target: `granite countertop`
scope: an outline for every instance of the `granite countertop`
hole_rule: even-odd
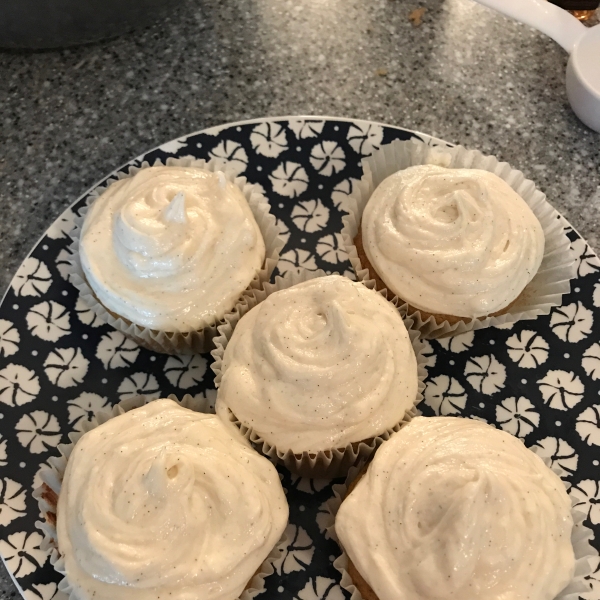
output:
[[[546,37],[466,0],[228,0],[206,3],[195,0],[182,0],[179,8],[153,27],[115,40],[70,50],[30,53],[0,52],[0,217],[4,227],[0,242],[0,293],[4,291],[16,269],[41,234],[68,205],[102,176],[144,151],[177,136],[217,124],[268,115],[315,114],[371,119],[418,130],[498,155],[530,176],[595,249],[600,249],[600,135],[582,125],[568,107],[564,78],[567,57],[562,49]],[[0,585],[0,599],[15,597],[15,589],[5,576]],[[420,27],[408,20],[412,9],[426,7]]]

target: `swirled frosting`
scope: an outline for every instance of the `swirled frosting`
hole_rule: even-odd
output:
[[[274,293],[244,316],[237,325],[225,351],[222,369],[223,375],[217,397],[217,414],[228,409],[245,425],[250,427],[265,440],[283,451],[291,450],[295,453],[341,448],[349,444],[373,437],[396,425],[415,402],[417,393],[417,368],[415,355],[406,328],[396,309],[379,294],[344,277],[336,275],[314,279]]]
[[[382,445],[366,473],[342,504],[336,518],[336,532],[349,557],[380,600],[553,600],[574,575],[574,553],[571,542],[572,521],[570,500],[560,479],[516,438],[483,423],[467,419],[443,417],[433,418],[418,417]]]
[[[288,506],[276,470],[270,463],[245,444],[241,436],[232,437],[219,418],[186,410],[170,400],[158,400],[108,421],[87,433],[79,440],[69,458],[59,498],[57,518],[58,547],[65,560],[67,578],[81,600],[167,600],[233,600],[238,597],[279,540],[287,524]]]
[[[113,183],[92,205],[85,219],[80,240],[80,257],[85,276],[97,297],[106,308],[138,325],[163,331],[187,331],[200,328],[222,317],[235,303],[260,269],[265,259],[265,245],[256,221],[242,191],[220,173],[192,167],[167,166],[141,169],[135,176]]]
[[[362,241],[368,259],[388,288],[413,307],[435,314],[474,318],[490,315],[506,307],[516,299],[537,272],[544,254],[544,235],[541,225],[525,201],[503,180],[491,172],[473,169],[449,169],[432,165],[418,165],[397,172],[386,179],[377,187],[366,205],[362,220]]]

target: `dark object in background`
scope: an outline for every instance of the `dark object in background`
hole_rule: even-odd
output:
[[[585,21],[594,17],[595,12],[600,5],[600,0],[548,0],[552,3],[564,9],[568,10],[580,20]]]
[[[0,0],[0,48],[27,49],[41,49],[62,47],[76,45],[114,37],[151,23],[161,14],[178,4],[180,0]]]

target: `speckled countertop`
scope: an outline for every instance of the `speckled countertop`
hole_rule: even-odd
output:
[[[203,3],[198,0],[182,0],[180,8],[152,28],[111,41],[70,50],[29,53],[0,53],[0,217],[3,226],[0,241],[0,288],[3,293],[19,263],[57,215],[98,179],[132,157],[174,137],[220,123],[268,115],[315,114],[372,119],[415,129],[495,154],[526,172],[596,249],[600,248],[600,135],[585,128],[570,111],[565,92],[564,73],[567,58],[562,49],[546,37],[466,0],[226,0]],[[416,28],[407,17],[418,5],[426,8],[422,24]],[[5,579],[0,585],[0,599],[14,597],[16,589]]]

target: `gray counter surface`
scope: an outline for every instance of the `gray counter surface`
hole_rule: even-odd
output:
[[[203,3],[198,0],[182,0],[180,8],[151,28],[118,39],[76,49],[33,53],[0,53],[0,219],[3,225],[0,240],[0,294],[4,291],[16,269],[41,234],[66,207],[102,176],[144,151],[177,136],[217,124],[268,115],[315,114],[371,119],[418,130],[497,155],[530,176],[596,250],[600,248],[600,135],[584,127],[570,111],[563,82],[567,56],[556,43],[528,28],[507,20],[468,0],[226,0]],[[8,576],[1,576],[0,599],[19,597]],[[419,6],[426,8],[421,26],[415,27],[408,17]]]

